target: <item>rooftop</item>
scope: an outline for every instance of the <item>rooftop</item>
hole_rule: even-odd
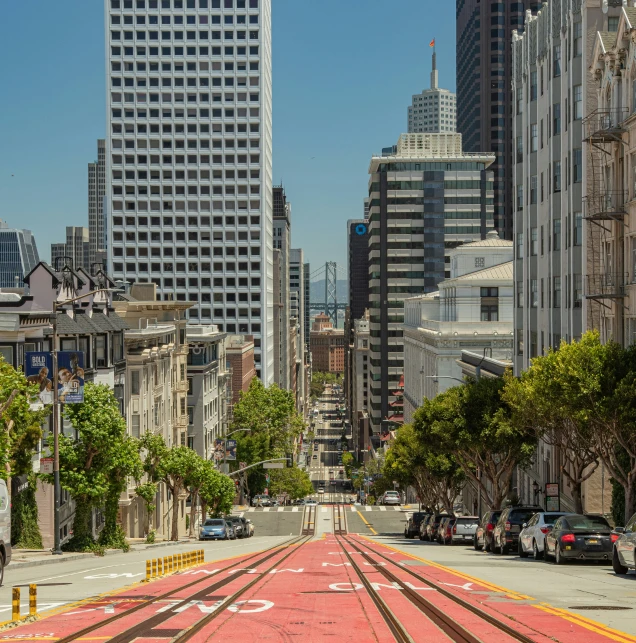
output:
[[[440,286],[450,284],[451,282],[475,280],[481,281],[484,280],[510,280],[512,284],[513,276],[513,262],[510,261],[477,271],[468,273],[452,279],[447,279],[440,283]]]

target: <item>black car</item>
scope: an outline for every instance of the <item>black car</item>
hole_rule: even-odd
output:
[[[438,531],[441,520],[449,516],[445,513],[443,514],[437,514],[433,515],[427,523],[427,531],[425,539],[431,542],[436,542],[438,535]]]
[[[609,562],[612,557],[613,545],[611,537],[612,529],[604,517],[599,515],[567,514],[556,521],[551,531],[546,535],[544,549],[545,558],[554,558],[556,564],[563,564],[570,560],[604,560]]]
[[[226,516],[226,520],[232,523],[237,538],[242,538],[248,535],[249,531],[246,524],[245,519],[238,516]]]
[[[404,534],[405,538],[413,538],[420,533],[420,525],[423,519],[429,516],[430,514],[423,512],[414,512],[409,518],[406,523]]]
[[[474,546],[475,550],[480,551],[483,549],[487,552],[492,551],[493,534],[494,528],[501,514],[501,510],[493,511],[492,510],[486,512],[483,516],[477,528],[474,539]]]
[[[495,553],[506,554],[510,548],[516,552],[518,548],[519,535],[522,529],[524,523],[527,523],[533,515],[544,511],[541,507],[533,505],[526,505],[522,506],[511,506],[504,509],[501,514],[494,528],[493,533],[492,551]]]

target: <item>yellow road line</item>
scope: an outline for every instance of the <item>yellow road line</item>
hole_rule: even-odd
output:
[[[369,530],[375,535],[377,535],[377,531],[373,529],[373,528],[370,524],[365,518],[359,510],[356,510],[356,511]]]

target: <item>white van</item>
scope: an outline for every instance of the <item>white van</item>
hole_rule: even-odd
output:
[[[4,567],[10,563],[11,559],[11,510],[7,485],[5,481],[0,479],[0,585],[2,585],[4,577]]]

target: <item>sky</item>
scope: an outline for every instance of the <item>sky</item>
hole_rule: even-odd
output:
[[[411,95],[429,87],[431,62],[430,40],[436,39],[440,86],[455,91],[455,1],[443,0],[272,0],[274,184],[283,184],[292,207],[292,247],[302,247],[313,272],[327,261],[337,261],[343,278],[346,271],[346,220],[362,217],[370,157],[395,142],[405,130]],[[97,158],[96,139],[106,137],[105,98],[104,0],[2,0],[3,14],[0,31],[0,217],[12,226],[33,230],[42,260],[50,259],[50,243],[64,241],[66,225],[88,225],[87,164]]]

